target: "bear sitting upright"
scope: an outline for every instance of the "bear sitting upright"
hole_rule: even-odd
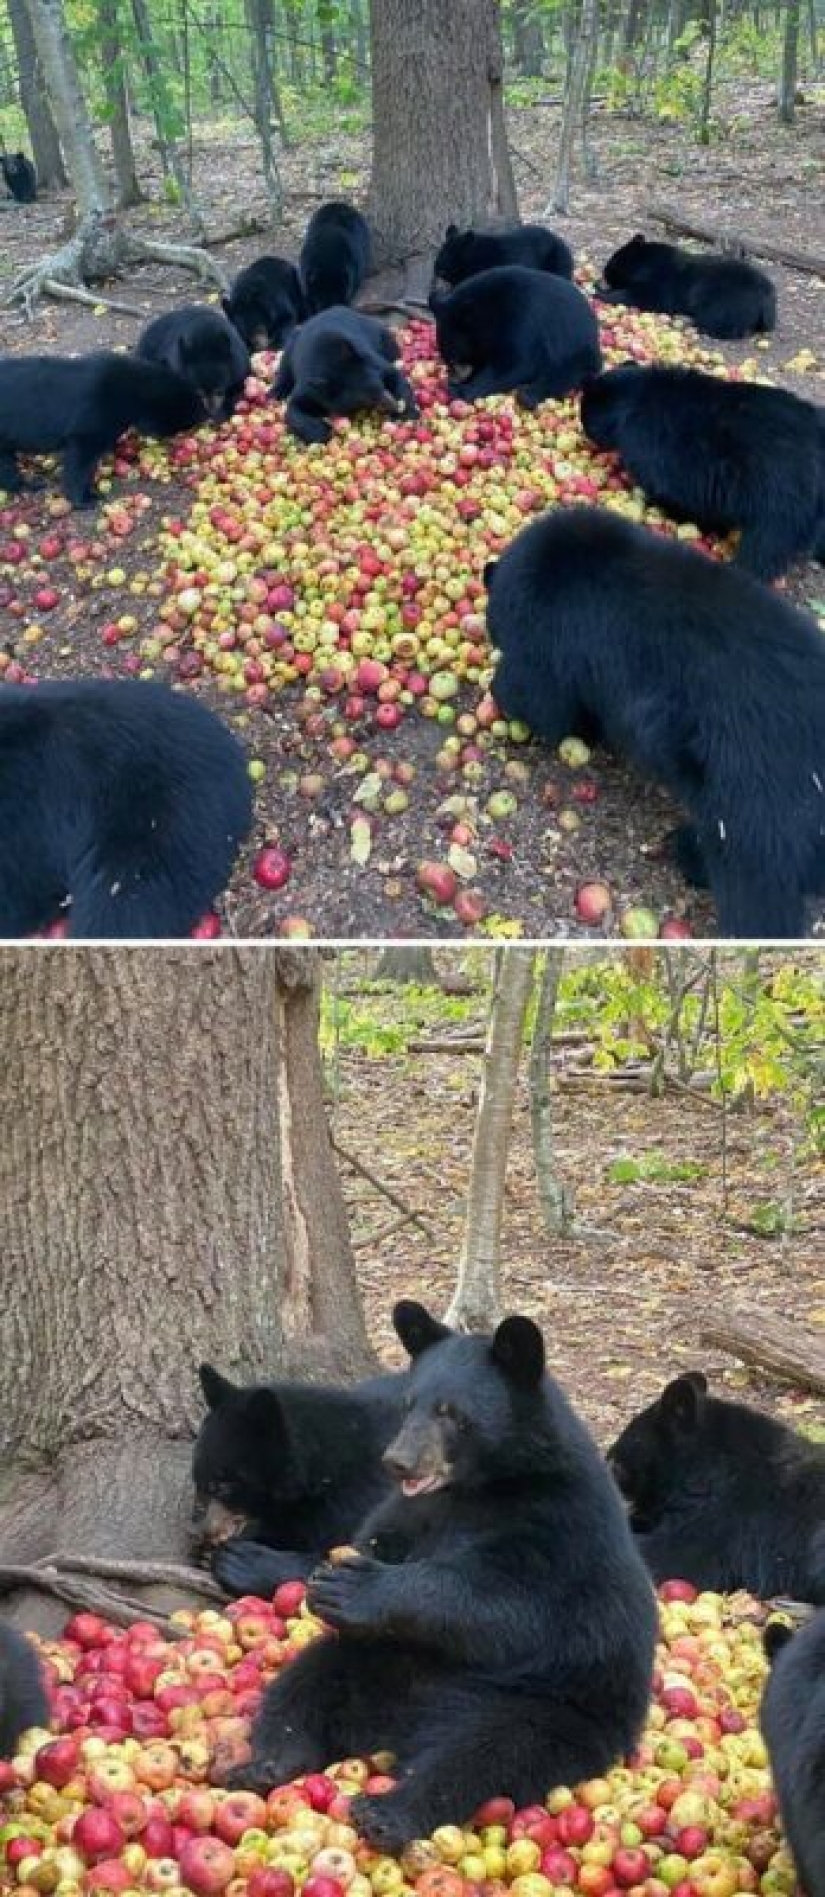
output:
[[[432,291],[428,300],[435,319],[439,353],[447,365],[449,398],[471,401],[499,393],[515,393],[522,406],[532,410],[547,399],[560,399],[600,371],[601,361],[597,320],[586,297],[571,282],[547,272],[515,265],[487,270],[469,278],[449,293]]]
[[[585,388],[580,406],[583,431],[599,448],[618,451],[631,476],[658,505],[705,528],[742,531],[735,562],[766,581],[780,576],[794,559],[825,552],[825,412],[782,388],[723,379],[690,368],[625,364],[602,375]]]
[[[723,1591],[745,1588],[763,1598],[779,1595],[825,1603],[825,1447],[809,1442],[778,1421],[742,1405],[709,1396],[705,1374],[697,1371],[671,1380],[658,1399],[630,1421],[608,1452],[608,1463],[628,1505],[637,1543],[657,1583],[670,1578],[685,1579],[700,1589]]]
[[[350,1388],[292,1383],[237,1386],[206,1363],[200,1370],[201,1387],[209,1407],[194,1448],[193,1476],[196,1492],[195,1528],[198,1541],[212,1549],[211,1566],[217,1580],[230,1594],[270,1595],[283,1581],[306,1576],[331,1547],[350,1540],[358,1524],[388,1487],[381,1456],[400,1421],[407,1377],[395,1373],[363,1380]]]
[[[37,177],[34,165],[22,150],[12,154],[0,153],[0,168],[12,198],[17,202],[22,204],[35,203],[37,196]]]
[[[404,1300],[393,1311],[394,1326],[412,1361],[405,1415],[384,1459],[395,1489],[358,1530],[357,1553],[321,1567],[310,1580],[309,1603],[336,1634],[313,1643],[268,1687],[253,1729],[253,1760],[229,1774],[229,1783],[267,1790],[335,1760],[387,1747],[397,1754],[397,1789],[353,1800],[351,1819],[378,1850],[390,1853],[448,1821],[467,1822],[480,1804],[498,1792],[522,1805],[605,1771],[638,1740],[650,1696],[656,1620],[654,1597],[608,1469],[560,1389],[546,1373],[541,1331],[526,1317],[507,1318],[492,1335],[454,1335],[419,1304]]]
[[[519,225],[507,230],[477,231],[471,228],[463,231],[451,223],[435,259],[433,274],[434,287],[444,284],[453,287],[471,277],[489,269],[511,265],[521,265],[570,279],[573,275],[573,255],[565,241],[549,228],[535,224]]]
[[[370,269],[371,247],[369,227],[363,215],[354,207],[344,201],[333,200],[322,204],[313,215],[307,227],[299,259],[299,271],[308,314],[313,315],[335,306],[348,306],[353,302]]]
[[[392,331],[376,319],[341,306],[314,315],[288,338],[271,394],[287,401],[285,419],[288,430],[306,443],[327,443],[333,432],[328,418],[375,410],[398,419],[413,418],[419,413],[412,387],[396,365],[401,352]]]
[[[777,302],[774,284],[765,272],[744,261],[727,256],[699,255],[667,243],[653,241],[638,233],[609,257],[595,294],[603,301],[627,304],[638,309],[689,318],[701,332],[726,340],[773,331],[776,323]]]
[[[769,1622],[764,1635],[765,1650],[773,1665],[762,1698],[760,1721],[768,1752],[784,1829],[806,1897],[825,1897],[825,1612],[819,1612],[795,1635],[780,1622]]]
[[[31,1727],[48,1725],[49,1711],[43,1676],[37,1654],[31,1643],[11,1626],[0,1624],[0,1758],[7,1759],[14,1754],[20,1735]]]

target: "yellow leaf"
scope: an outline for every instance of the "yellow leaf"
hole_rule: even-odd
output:
[[[371,853],[372,841],[372,836],[370,824],[364,817],[355,817],[351,829],[351,858],[359,867],[364,867],[368,861]]]

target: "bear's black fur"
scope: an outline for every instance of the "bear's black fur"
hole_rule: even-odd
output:
[[[300,255],[299,269],[308,315],[314,315],[333,306],[348,305],[353,302],[370,269],[371,243],[368,224],[360,212],[346,202],[330,201],[320,206],[308,223]]]
[[[589,377],[598,374],[601,364],[597,321],[585,296],[571,283],[549,273],[514,265],[481,272],[447,293],[432,291],[428,299],[435,318],[439,352],[447,365],[449,398],[471,401],[495,394],[515,392],[521,404],[531,410],[547,399],[562,398]]]
[[[37,178],[34,165],[24,152],[19,151],[12,154],[0,153],[0,167],[10,194],[18,203],[25,204],[35,202],[37,197]]]
[[[681,1375],[667,1385],[658,1399],[630,1421],[607,1453],[610,1468],[630,1508],[630,1519],[640,1549],[656,1581],[686,1579],[701,1589],[725,1591],[745,1588],[762,1597],[780,1595],[825,1603],[825,1448],[805,1440],[783,1424],[744,1405],[710,1396],[703,1372]]]
[[[351,1387],[275,1383],[250,1387],[236,1386],[207,1364],[199,1372],[208,1410],[195,1445],[192,1473],[196,1492],[195,1527],[198,1538],[209,1547],[215,1531],[234,1520],[242,1525],[213,1551],[211,1568],[229,1593],[269,1595],[283,1581],[306,1575],[331,1548],[350,1541],[360,1521],[388,1488],[381,1456],[399,1424],[407,1377],[396,1374],[366,1379]]]
[[[719,255],[698,255],[668,243],[648,240],[639,232],[611,255],[604,267],[603,282],[596,286],[596,295],[604,301],[628,304],[641,310],[688,317],[700,331],[718,338],[733,339],[774,330],[776,322],[777,302],[775,286],[766,273],[746,261]]]
[[[299,274],[294,265],[279,257],[262,256],[241,271],[234,280],[229,297],[222,299],[224,313],[237,330],[248,350],[281,349],[288,335],[305,318],[306,310]]]
[[[333,432],[327,417],[351,415],[363,410],[378,410],[400,420],[413,417],[419,413],[412,387],[396,365],[401,352],[392,331],[376,319],[342,307],[325,310],[307,321],[288,339],[271,393],[277,398],[287,400],[285,419],[288,430],[307,443],[326,443]]]
[[[245,381],[251,370],[249,352],[237,329],[222,311],[198,305],[189,305],[168,311],[151,321],[143,330],[136,345],[136,355],[143,360],[162,363],[182,377],[196,389],[207,414],[216,421],[229,418],[243,393]]]
[[[127,429],[162,438],[200,426],[206,418],[201,401],[189,384],[166,367],[112,352],[97,352],[84,357],[22,356],[0,360],[0,487],[14,493],[26,486],[17,464],[17,455],[62,453],[62,485],[65,496],[76,508],[94,504],[97,497],[93,485],[97,463]]]
[[[735,937],[797,937],[804,932],[804,896],[820,886],[825,872],[825,643],[814,620],[731,564],[714,561],[668,538],[632,525],[608,510],[577,507],[547,515],[525,529],[486,572],[490,640],[502,653],[490,688],[504,715],[524,720],[553,747],[568,733],[597,737],[662,784],[684,805],[693,823],[677,835],[677,847],[689,872],[700,862],[716,902],[719,934]]]
[[[462,231],[453,223],[446,228],[445,239],[435,258],[433,276],[435,288],[441,283],[453,287],[473,276],[493,268],[518,265],[572,279],[574,263],[572,252],[562,238],[546,227],[535,224],[520,225],[507,230],[477,231],[471,228]]]
[[[47,1727],[49,1722],[48,1703],[39,1659],[32,1644],[13,1628],[3,1623],[0,1627],[0,1758],[9,1759],[14,1753],[20,1736],[32,1726]]]
[[[397,1789],[353,1800],[352,1820],[379,1850],[391,1852],[447,1821],[464,1822],[493,1793],[509,1794],[519,1806],[604,1771],[636,1742],[649,1700],[656,1616],[652,1591],[609,1471],[559,1387],[545,1373],[542,1335],[528,1318],[507,1318],[493,1335],[454,1335],[417,1303],[403,1301],[394,1311],[395,1329],[413,1359],[405,1417],[384,1458],[396,1487],[358,1531],[358,1556],[323,1565],[310,1580],[309,1604],[338,1634],[314,1643],[267,1689],[253,1732],[253,1760],[230,1773],[231,1783],[268,1788],[334,1760],[386,1747],[397,1754]]]
[[[725,380],[689,368],[627,365],[608,371],[584,389],[580,415],[586,434],[599,448],[617,450],[633,478],[657,504],[708,529],[741,529],[736,562],[767,581],[781,575],[795,558],[813,555],[825,530],[825,442],[816,408],[783,389]]]
[[[825,1612],[819,1612],[795,1634],[779,1623],[769,1623],[764,1634],[765,1651],[773,1665],[762,1698],[760,1721],[768,1752],[785,1832],[806,1897],[825,1897]]]
[[[227,883],[239,846],[251,824],[251,790],[243,751],[230,731],[199,701],[156,682],[85,680],[0,688],[0,938],[24,937],[49,925],[66,909],[72,938],[161,938],[186,936]]]

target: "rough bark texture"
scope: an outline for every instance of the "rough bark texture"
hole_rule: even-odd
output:
[[[375,971],[375,979],[392,981],[402,984],[413,984],[423,987],[440,987],[441,983],[433,958],[432,951],[424,944],[413,944],[405,946],[389,946],[383,949]]]
[[[352,1340],[359,1326],[346,1227],[320,1099],[315,957],[291,953],[202,949],[155,952],[94,949],[46,954],[0,951],[0,1241],[4,1295],[3,1324],[4,1387],[0,1427],[0,1544],[5,1562],[34,1561],[56,1550],[122,1558],[179,1558],[187,1551],[190,1439],[200,1415],[196,1370],[204,1357],[237,1375],[259,1377],[294,1368],[293,1336],[304,1359],[325,1325]],[[288,1250],[295,1237],[283,1210],[286,1186],[309,1212],[308,1284],[302,1281]],[[38,1624],[55,1624],[61,1613],[36,1601]],[[22,1596],[21,1619],[31,1615],[32,1602]]]
[[[752,1313],[732,1310],[709,1319],[702,1316],[698,1324],[699,1341],[723,1350],[749,1364],[768,1371],[779,1379],[825,1394],[825,1348],[818,1337],[800,1330],[798,1325],[760,1311]],[[695,1334],[697,1326],[696,1312],[690,1312],[685,1324]]]
[[[118,205],[123,208],[136,204],[141,194],[137,177],[131,133],[129,96],[126,83],[122,33],[118,0],[99,0],[99,15],[101,38],[101,61],[106,94],[113,159],[118,189]]]
[[[531,949],[509,948],[501,951],[489,1020],[480,1094],[475,1125],[463,1245],[456,1290],[445,1320],[460,1330],[488,1328],[500,1317],[500,1233],[511,1124],[526,1014],[533,987],[535,954]]]
[[[374,235],[376,264],[399,270],[404,295],[419,297],[429,284],[433,254],[449,221],[463,225],[488,223],[498,215],[515,215],[515,196],[504,134],[501,100],[501,48],[498,0],[396,0],[371,0],[373,117],[373,169],[368,212]]]
[[[56,128],[48,100],[26,0],[8,0],[8,10],[14,43],[19,79],[21,105],[26,119],[40,188],[63,187],[67,181]]]
[[[102,214],[106,208],[106,188],[65,20],[61,0],[26,0],[38,55],[43,71],[54,121],[81,215]]]
[[[778,105],[778,115],[781,123],[789,125],[794,124],[798,74],[798,54],[800,23],[800,0],[786,0],[786,8]]]

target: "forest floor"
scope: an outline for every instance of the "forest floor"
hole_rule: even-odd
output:
[[[435,908],[416,888],[421,860],[447,861],[456,817],[464,828],[457,858],[459,882],[479,894],[473,914],[482,932],[532,937],[593,934],[575,915],[575,889],[592,877],[607,882],[615,902],[603,933],[616,933],[629,906],[684,917],[695,936],[712,933],[712,911],[657,854],[674,813],[665,796],[600,752],[576,775],[554,756],[474,727],[486,674],[463,677],[437,719],[411,705],[395,731],[376,727],[373,699],[347,723],[335,690],[315,702],[303,678],[250,705],[244,694],[257,677],[255,647],[219,652],[202,616],[168,621],[180,532],[194,527],[192,567],[216,565],[233,614],[245,582],[236,564],[238,538],[251,523],[266,544],[254,557],[308,604],[325,592],[318,565],[340,554],[325,597],[348,603],[339,536],[364,545],[391,529],[399,545],[385,572],[436,562],[466,588],[462,608],[484,609],[479,578],[486,559],[547,499],[574,499],[593,468],[570,403],[527,420],[507,401],[483,404],[486,415],[504,418],[489,476],[471,468],[464,489],[450,487],[456,454],[471,442],[478,417],[452,419],[436,407],[438,380],[420,329],[409,341],[424,402],[425,445],[414,450],[404,429],[368,423],[343,430],[328,450],[307,450],[283,438],[280,413],[259,403],[216,436],[120,457],[99,516],[68,516],[52,490],[0,506],[0,661],[39,677],[153,669],[179,679],[232,720],[259,766],[255,831],[221,907],[226,934],[268,937],[301,920],[315,936],[449,936],[462,929],[453,907]],[[574,183],[573,214],[562,224],[590,284],[608,252],[638,227],[664,235],[645,215],[652,200],[732,231],[754,232],[819,256],[825,254],[825,87],[808,87],[794,129],[777,125],[771,84],[747,79],[728,96],[714,143],[700,149],[688,128],[596,109],[593,131],[598,181]],[[281,230],[268,227],[252,133],[222,121],[194,138],[194,183],[210,232],[260,225],[218,249],[231,273],[263,249],[295,254],[308,216],[323,197],[363,194],[368,174],[368,140],[356,129],[302,143],[282,158],[288,215]],[[767,341],[711,351],[680,326],[603,311],[609,360],[628,353],[742,365],[822,402],[825,389],[825,279],[772,264],[779,291],[780,325]],[[110,312],[46,303],[28,325],[7,316],[3,340],[10,351],[66,351],[134,343],[138,322]],[[558,105],[537,103],[510,109],[511,139],[523,217],[540,216],[550,193],[559,125]],[[0,293],[19,269],[62,240],[69,204],[65,195],[24,208],[0,201]],[[198,294],[189,274],[151,268],[110,290],[149,315]],[[183,236],[180,214],[163,203],[156,153],[140,145],[140,174],[154,197],[130,216],[155,237]],[[291,861],[290,881],[276,895],[260,889],[250,873],[259,846],[277,840]],[[810,565],[794,569],[787,590],[825,616],[823,569]],[[398,495],[399,472],[410,470],[427,468],[426,500]],[[355,764],[329,749],[336,737],[355,738]],[[457,710],[468,756],[448,750]],[[825,903],[811,920],[815,934],[825,932]]]
[[[531,1315],[543,1326],[550,1366],[605,1446],[670,1377],[692,1368],[705,1368],[717,1393],[754,1404],[818,1435],[825,1434],[825,1400],[744,1365],[700,1341],[703,1319],[732,1309],[781,1317],[815,1333],[825,1327],[825,1170],[806,1143],[796,1108],[776,1093],[724,1116],[711,1093],[670,1086],[657,1098],[619,1062],[612,1074],[586,1065],[595,1041],[585,1030],[580,1039],[557,1040],[551,1057],[556,1174],[572,1198],[580,1236],[546,1237],[536,1189],[525,1062],[518,1086],[507,1174],[501,1247],[503,1307]],[[361,1158],[424,1222],[393,1229],[398,1213],[361,1177],[342,1169],[370,1335],[388,1363],[402,1360],[388,1317],[395,1298],[414,1294],[443,1314],[455,1288],[481,1068],[481,1055],[408,1046],[484,1030],[487,989],[464,998],[392,985],[357,989],[352,978],[342,985],[344,1011],[338,1054],[328,1067],[335,1089],[332,1129],[341,1146]],[[784,1233],[768,1236],[779,1206],[789,1212]],[[365,1150],[364,1126],[380,1130],[380,1142]],[[556,1027],[571,1029],[561,1012]]]

